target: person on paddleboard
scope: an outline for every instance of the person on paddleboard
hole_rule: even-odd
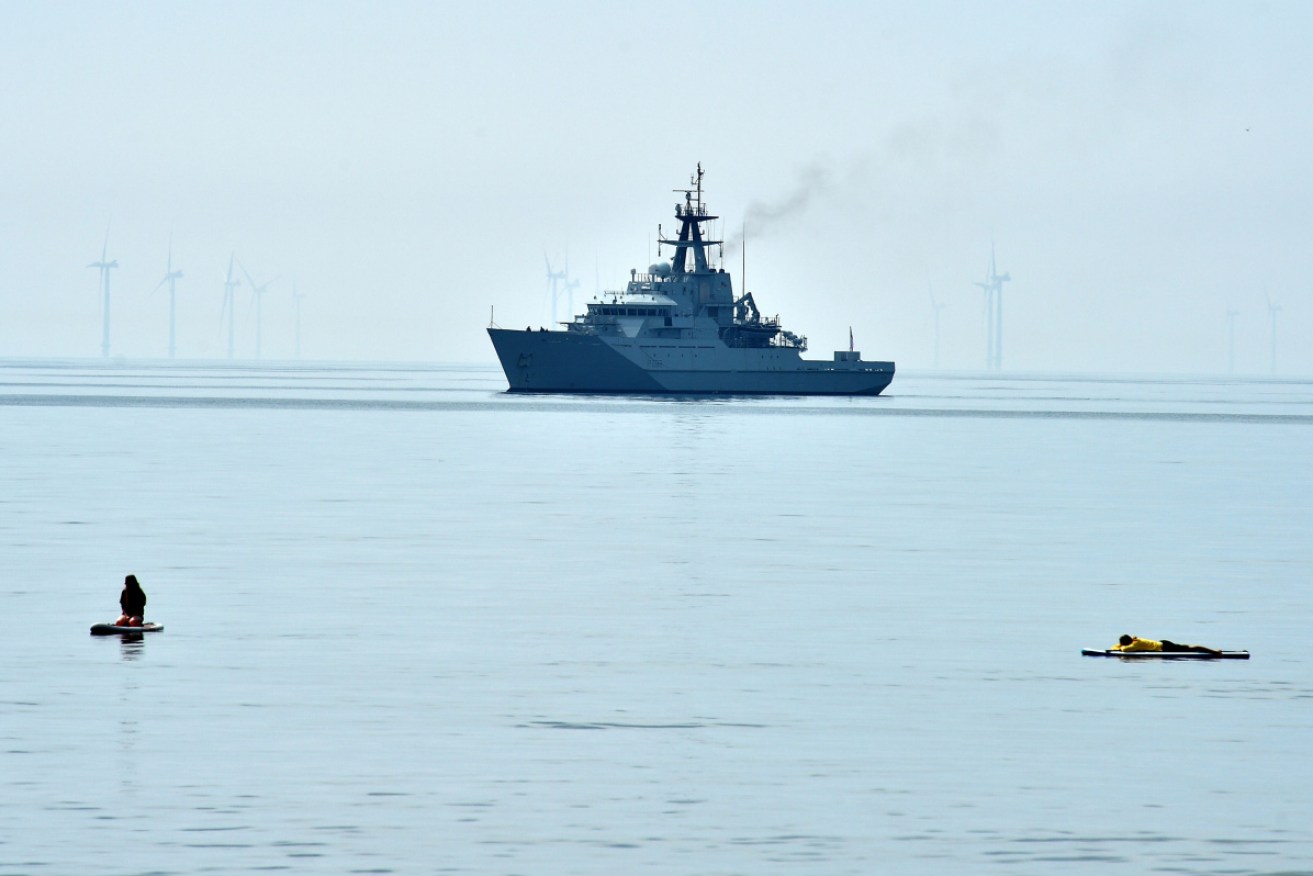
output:
[[[1134,652],[1138,651],[1205,653],[1215,656],[1221,656],[1222,651],[1205,646],[1189,644],[1179,644],[1165,639],[1161,641],[1136,637],[1125,633],[1119,639],[1118,644],[1112,647],[1111,651]]]
[[[122,614],[115,623],[118,626],[141,626],[144,621],[144,614],[147,598],[135,575],[130,574],[125,577],[124,588],[120,597],[120,603]]]

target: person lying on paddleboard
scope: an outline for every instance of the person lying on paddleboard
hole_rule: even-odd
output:
[[[1136,637],[1127,634],[1120,636],[1118,645],[1114,646],[1109,650],[1127,652],[1143,651],[1162,652],[1180,652],[1205,653],[1221,657],[1222,651],[1205,646],[1189,644],[1179,644],[1165,639],[1161,641]]]
[[[122,614],[114,624],[118,626],[142,626],[144,619],[144,614],[147,598],[134,574],[130,574],[125,577],[124,588],[120,597],[120,603]]]

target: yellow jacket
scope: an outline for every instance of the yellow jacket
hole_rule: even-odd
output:
[[[1163,650],[1161,641],[1133,637],[1132,643],[1124,646],[1119,644],[1113,646],[1110,650],[1127,652],[1138,651],[1150,651],[1159,652]]]

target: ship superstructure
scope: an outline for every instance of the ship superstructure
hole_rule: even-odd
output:
[[[700,163],[688,189],[677,189],[685,198],[674,207],[680,233],[672,240],[659,233],[659,245],[675,248],[673,258],[651,265],[646,273],[632,270],[625,290],[603,292],[559,331],[488,329],[512,392],[739,394],[879,394],[894,376],[894,362],[865,362],[855,350],[836,351],[832,360],[806,360],[801,355],[807,348],[807,339],[783,328],[777,318],[764,318],[749,292],[735,298],[730,274],[710,261],[708,249],[723,244],[704,235],[703,224],[720,218],[708,212],[703,199],[703,171]]]

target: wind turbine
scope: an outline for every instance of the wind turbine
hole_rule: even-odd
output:
[[[234,295],[234,289],[240,285],[240,280],[235,280],[233,276],[233,270],[235,259],[235,252],[230,254],[230,261],[227,273],[227,278],[224,284],[224,297],[221,312],[221,323],[225,312],[228,318],[228,357],[231,361],[234,357],[235,340],[234,317],[235,310]]]
[[[103,322],[102,331],[102,356],[108,358],[110,348],[110,271],[119,266],[117,260],[109,261],[107,257],[107,246],[109,230],[108,226],[102,250],[102,256],[100,260],[87,265],[88,268],[98,268],[100,272],[101,284],[103,292],[102,309]]]
[[[294,307],[295,345],[295,358],[299,360],[301,357],[301,300],[305,297],[305,293],[300,293],[295,280],[293,280],[293,292],[292,296]]]
[[[277,278],[268,281],[262,285],[257,285],[245,267],[239,263],[241,269],[252,289],[252,295],[256,310],[256,359],[261,359],[262,333],[262,299],[267,289]]]
[[[1271,373],[1276,374],[1277,329],[1277,315],[1281,308],[1279,305],[1275,305],[1265,291],[1265,297],[1269,314],[1271,330],[1270,339],[1270,367]]]
[[[546,276],[548,284],[548,292],[551,303],[551,310],[552,324],[556,325],[557,309],[557,303],[559,295],[558,282],[565,279],[567,275],[565,271],[553,272],[548,255],[544,251],[544,257],[546,265]]]
[[[976,282],[975,285],[982,289],[984,296],[984,318],[986,330],[986,370],[992,369],[992,365],[994,353],[994,331],[993,310],[994,304],[993,300],[994,288],[992,283],[987,280],[986,282]]]
[[[174,358],[176,347],[175,342],[176,310],[176,280],[183,277],[183,271],[173,271],[171,261],[172,244],[170,239],[166,274],[152,292],[152,294],[168,283],[169,287],[170,314],[169,321],[169,337],[168,354],[170,358]]]
[[[565,266],[563,270],[563,290],[567,297],[568,311],[568,316],[574,316],[573,297],[573,290],[579,287],[579,281],[569,279],[568,262],[568,250],[567,248],[565,259]],[[556,326],[555,313],[553,315],[553,326]]]
[[[1235,338],[1236,318],[1238,315],[1238,311],[1234,309],[1228,309],[1226,313],[1228,324],[1228,339],[1229,343],[1228,358],[1228,372],[1233,374],[1235,370]]]
[[[940,365],[940,312],[945,305],[941,302],[938,302],[934,295],[932,288],[928,282],[928,289],[933,312],[934,338],[934,368],[938,369]]]
[[[1003,317],[1002,284],[1011,280],[1010,273],[997,274],[994,246],[991,242],[991,255],[987,277],[984,282],[974,283],[985,292],[987,339],[987,369],[992,370],[1001,370],[1002,350]]]

